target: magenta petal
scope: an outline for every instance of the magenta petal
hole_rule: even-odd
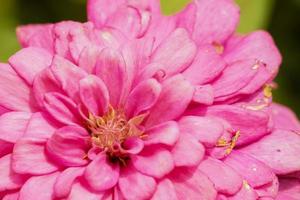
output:
[[[84,176],[91,188],[96,191],[102,191],[107,190],[113,187],[117,184],[119,177],[119,165],[116,164],[116,165],[109,162],[107,156],[104,154],[100,155],[98,155],[98,157],[91,162],[87,167],[84,173]]]
[[[199,170],[200,170],[214,183],[216,190],[217,190],[222,193],[232,195],[239,191],[242,185],[242,177],[230,167],[224,164],[223,162],[216,159],[210,158],[208,157],[207,159],[203,160],[199,166]]]
[[[150,128],[151,129],[146,130],[147,137],[145,141],[144,140],[145,145],[158,144],[163,144],[173,146],[177,141],[179,137],[180,131],[179,133],[179,128],[176,122],[174,121],[170,121],[155,126]]]
[[[157,102],[151,109],[150,114],[147,120],[146,124],[148,127],[154,125],[167,121],[175,119],[181,115],[187,107],[192,99],[193,94],[194,90],[193,86],[180,75],[178,75],[168,79],[162,83],[162,89],[161,93]]]
[[[125,199],[149,199],[154,193],[156,188],[156,184],[155,180],[151,177],[142,174],[137,171],[131,166],[128,166],[121,172],[118,184],[120,190]]]
[[[144,147],[144,143],[143,140],[137,137],[130,137],[126,139],[122,144],[121,151],[124,151],[125,155],[126,153],[131,154],[138,154],[142,151]]]
[[[171,76],[172,75],[180,72],[184,70],[192,61],[196,53],[196,46],[193,41],[189,38],[189,34],[187,33],[185,29],[180,28],[175,30],[174,31],[158,48],[157,48],[152,56],[151,62],[159,63],[163,65],[164,68],[160,69],[166,72],[167,76]]]
[[[12,167],[15,172],[22,174],[29,174],[38,175],[50,173],[58,170],[58,167],[50,161],[45,152],[45,147],[46,143],[44,139],[28,138],[24,139],[22,139],[18,140],[14,147],[14,148],[12,156]]]
[[[82,102],[88,110],[90,112],[95,115],[102,115],[107,112],[109,101],[109,93],[106,86],[101,79],[96,76],[92,75],[90,75],[85,78],[80,80],[79,84],[80,86],[80,97]]]
[[[194,137],[189,134],[185,133],[182,133],[179,138],[179,139],[175,145],[172,150],[173,157],[175,164],[175,166],[197,166],[203,158],[205,151],[205,149],[202,144],[197,141]]]
[[[192,135],[199,141],[206,146],[210,147],[215,146],[216,143],[223,133],[224,129],[223,125],[216,119],[209,117],[188,116],[181,118],[179,122],[180,130],[186,133],[188,133]]]
[[[146,111],[152,107],[157,101],[161,91],[161,85],[154,79],[148,79],[138,84],[131,92],[128,97],[127,102],[125,106],[126,114],[130,117],[135,116],[140,114],[144,111]]]
[[[54,160],[58,163],[65,166],[81,166],[87,164],[88,160],[84,159],[89,147],[88,142],[89,136],[87,132],[84,128],[73,126],[66,126],[62,128],[57,130],[53,135],[47,142],[47,152]]]
[[[2,200],[18,200],[19,196],[19,192],[14,192],[12,193],[6,194],[3,198]]]
[[[164,179],[158,183],[156,191],[151,199],[152,200],[162,200],[167,199],[171,200],[175,200],[179,199],[177,197],[173,183],[168,179]]]
[[[137,170],[146,175],[148,175],[158,179],[163,177],[174,169],[174,163],[172,155],[169,151],[163,148],[156,147],[154,148],[149,147],[145,149],[139,154],[131,157],[133,165]]]
[[[27,200],[31,199],[40,200],[52,200],[53,198],[53,192],[54,192],[53,188],[57,177],[58,177],[59,173],[58,172],[50,174],[41,176],[31,177],[23,186],[20,191],[19,200]]]
[[[300,138],[299,134],[290,131],[282,130],[276,130],[269,135],[256,142],[241,149],[244,152],[263,162],[272,168],[276,174],[285,174],[293,172],[300,170],[300,161],[299,157],[300,147]]]
[[[278,197],[277,195],[276,200],[298,200],[300,196],[300,181],[296,179],[280,179],[280,183]]]
[[[17,174],[12,170],[11,165],[11,154],[9,154],[0,158],[0,191],[12,190],[20,188],[24,183],[26,180],[26,176],[24,176]]]
[[[54,187],[54,193],[55,197],[59,198],[63,198],[67,197],[70,193],[72,189],[73,184],[78,177],[83,175],[84,169],[86,168],[68,168],[62,172],[57,178]]]

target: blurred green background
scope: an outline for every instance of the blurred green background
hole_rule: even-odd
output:
[[[283,63],[278,77],[276,81],[279,85],[278,89],[274,92],[275,100],[289,106],[300,116],[300,59],[300,0],[235,0],[241,7],[241,19],[238,31],[242,33],[246,33],[258,29],[266,29],[272,34],[283,56]],[[55,22],[63,20],[70,20],[85,21],[86,17],[86,11],[85,6],[86,0],[62,0],[58,2],[57,0],[0,0],[0,61],[5,62],[9,56],[19,49],[15,33],[15,27],[21,24]],[[180,10],[190,1],[188,0],[161,0],[163,10],[165,14],[171,14]]]

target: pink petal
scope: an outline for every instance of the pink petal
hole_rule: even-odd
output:
[[[95,45],[96,46],[90,46],[83,49],[79,57],[78,64],[79,67],[85,70],[88,74],[92,74],[94,71],[95,66],[97,61],[97,58],[99,54],[101,49],[100,47]]]
[[[103,49],[98,58],[98,61],[96,65],[96,74],[103,80],[107,87],[109,91],[110,101],[113,106],[118,106],[119,101],[123,94],[123,91],[126,90],[127,85],[126,84],[127,75],[126,72],[126,66],[123,57],[119,54],[113,50],[107,49]]]
[[[85,184],[79,182],[75,182],[72,187],[72,189],[70,194],[67,199],[68,200],[96,200],[100,199],[102,200],[104,193],[100,192],[91,191]]]
[[[161,91],[161,85],[154,79],[148,79],[138,84],[130,93],[125,106],[126,113],[128,117],[136,116],[140,114],[145,111],[149,110],[157,101]]]
[[[230,167],[224,164],[223,162],[216,159],[210,158],[208,157],[207,159],[203,160],[199,166],[199,170],[200,170],[213,182],[216,189],[217,190],[222,193],[232,195],[239,191],[239,190],[242,185],[242,177]]]
[[[21,50],[16,53],[16,54],[9,58],[9,62],[10,64],[14,69],[22,78],[26,80],[27,83],[31,85],[36,75],[40,72],[45,68],[49,66],[52,62],[52,56],[50,53],[43,49],[34,47],[29,47]]]
[[[18,200],[19,198],[19,192],[13,192],[15,193],[10,193],[5,195],[2,200]]]
[[[31,111],[32,109],[32,105],[33,103],[30,96],[30,89],[28,85],[24,82],[22,78],[18,76],[16,72],[12,69],[10,65],[0,63],[0,96],[5,98],[0,98],[0,105],[8,109],[18,111]]]
[[[0,157],[4,156],[12,152],[14,144],[4,141],[0,139]]]
[[[33,25],[19,26],[17,29],[17,35],[18,39],[22,46],[23,47],[28,47],[30,46],[43,48],[50,52],[50,53],[54,53],[54,39],[53,28],[53,24],[47,24],[45,25]]]
[[[17,174],[12,170],[11,165],[11,154],[9,154],[0,158],[0,191],[4,191],[17,189],[21,187],[26,180],[26,176],[24,176]]]
[[[219,43],[223,43],[230,35],[234,33],[239,21],[239,9],[237,5],[233,1],[229,0],[196,0],[195,4],[197,8],[195,24],[193,29],[189,31],[193,34],[193,39],[197,41],[198,44],[211,43],[215,42]]]
[[[172,150],[173,157],[175,164],[175,166],[194,166],[198,165],[203,158],[205,151],[205,149],[202,144],[197,141],[194,137],[189,134],[185,133],[184,133],[180,135],[179,139]]]
[[[54,192],[53,188],[57,177],[58,177],[59,173],[58,172],[50,174],[41,176],[31,177],[23,186],[20,191],[19,200],[26,200],[30,199],[41,200],[52,200],[53,198],[53,192]]]
[[[194,94],[193,97],[193,101],[194,101],[201,104],[208,105],[212,105],[214,101],[214,94],[213,87],[210,85],[197,85],[195,88]]]
[[[63,198],[67,197],[70,193],[72,189],[72,187],[76,179],[80,176],[82,176],[85,168],[77,168],[73,167],[75,168],[68,168],[61,173],[57,178],[54,187],[54,193],[55,197],[59,198]]]
[[[110,189],[116,185],[118,181],[119,177],[119,165],[117,164],[110,163],[105,154],[101,155],[97,155],[99,156],[91,162],[87,167],[85,171],[84,176],[91,188],[96,191],[104,191]]]
[[[257,200],[258,198],[258,196],[254,189],[250,186],[248,184],[246,181],[244,181],[242,186],[239,192],[237,192],[234,196],[228,197],[228,200],[239,200],[243,199],[248,200]]]
[[[82,102],[88,110],[90,112],[95,115],[96,115],[100,116],[107,112],[109,101],[109,93],[106,86],[101,79],[96,76],[92,75],[89,75],[85,78],[80,80],[79,84],[80,90],[80,97]]]
[[[216,143],[223,133],[224,129],[223,125],[217,120],[211,117],[203,117],[191,116],[187,116],[182,118],[181,118],[179,122],[180,130],[186,133],[188,133],[192,135],[199,141],[206,146],[210,147],[215,146]]]
[[[78,112],[77,105],[69,98],[65,96],[58,93],[47,93],[45,96],[44,100],[44,104],[47,111],[53,118],[62,123],[68,125],[73,125],[80,124],[80,116]]]
[[[9,112],[0,116],[0,139],[9,142],[14,143],[21,137],[22,137],[27,127],[28,122],[32,115],[31,113],[23,112]]]
[[[120,190],[125,199],[149,199],[154,193],[156,189],[156,184],[155,180],[151,177],[142,174],[137,171],[131,166],[128,166],[121,172],[118,184]]]
[[[214,47],[210,45],[204,45],[206,46],[201,46],[198,48],[198,52],[193,62],[183,73],[183,74],[187,79],[188,80],[194,84],[205,84],[211,81],[217,77],[223,70],[226,66],[225,63],[221,57],[216,51]]]
[[[89,135],[85,129],[77,126],[66,126],[57,130],[53,135],[47,142],[47,151],[53,160],[62,165],[67,166],[81,166],[87,164],[88,160],[83,158],[85,157],[89,147],[88,144]]]
[[[298,159],[300,150],[300,135],[296,133],[290,131],[282,130],[276,130],[269,135],[256,142],[241,149],[241,151],[246,153],[263,162],[272,168],[276,174],[285,174],[293,172],[300,170],[300,159]]]
[[[268,114],[262,111],[255,111],[247,109],[242,108],[237,106],[227,105],[219,105],[217,106],[209,107],[207,111],[207,115],[213,116],[225,119],[229,123],[231,124],[232,128],[236,131],[240,131],[240,136],[238,139],[237,144],[241,145],[242,144],[247,144],[253,142],[269,133],[268,127],[269,119]]]
[[[128,138],[122,143],[121,147],[121,151],[124,151],[125,154],[138,154],[143,150],[144,146],[144,141],[141,139],[137,137],[130,137]]]
[[[173,171],[169,178],[172,182],[175,188],[176,193],[178,199],[195,199],[215,200],[217,195],[217,191],[215,189],[213,184],[201,171],[197,169],[187,168],[181,168],[183,169],[178,169]]]
[[[132,159],[133,166],[139,171],[144,174],[158,179],[163,177],[174,169],[174,162],[172,156],[172,154],[167,150],[163,148],[157,147],[153,148],[149,147],[149,148],[145,149],[139,154],[131,157]]]
[[[279,192],[277,197],[276,200],[295,200],[299,199],[300,193],[300,181],[295,179],[280,179],[280,183]]]
[[[78,81],[83,78],[88,75],[87,74],[87,73],[67,60],[61,57],[57,56],[55,56],[51,68],[53,74],[60,84],[62,88],[69,96],[71,98],[76,101],[78,98],[79,86]]]
[[[225,160],[224,162],[229,166],[239,173],[249,184],[250,185],[255,188],[256,187],[264,185],[272,181],[274,177],[274,173],[273,173],[271,168],[270,168],[260,161],[244,153],[237,151],[233,151]]]
[[[255,190],[259,197],[266,197],[275,198],[277,196],[278,192],[279,184],[277,176],[273,176],[273,180],[271,182],[260,187],[255,188]]]
[[[171,200],[175,200],[179,199],[177,197],[173,183],[168,179],[164,179],[158,183],[156,191],[151,199],[152,200],[163,200],[167,199]]]
[[[150,128],[145,132],[147,136],[146,140],[144,141],[145,145],[158,144],[163,144],[167,145],[172,146],[176,143],[179,137],[179,128],[176,122],[174,121],[169,121],[164,123],[163,123]]]
[[[162,70],[169,76],[182,71],[191,63],[194,58],[196,54],[196,46],[193,41],[189,38],[189,34],[187,33],[185,29],[177,29],[156,49],[151,58],[151,62],[159,63],[163,65]]]
[[[187,107],[191,100],[193,95],[194,89],[190,83],[184,79],[181,75],[178,75],[168,79],[162,83],[162,90],[159,98],[157,102],[151,109],[150,114],[146,122],[147,126],[155,125],[163,122],[175,119],[180,116]]]
[[[12,167],[14,171],[20,174],[29,174],[38,175],[45,174],[57,171],[58,167],[50,161],[45,152],[45,139],[27,138],[26,139],[22,139],[18,140],[14,147],[14,148],[12,156]]]

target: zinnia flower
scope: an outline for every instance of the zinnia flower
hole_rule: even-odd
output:
[[[136,200],[149,199],[210,200],[269,199],[286,200],[299,199],[300,161],[300,122],[289,109],[272,102],[273,81],[281,61],[281,56],[268,33],[259,31],[243,36],[234,34],[239,18],[239,8],[230,0],[195,0],[183,11],[173,16],[162,16],[158,0],[115,0],[89,0],[88,5],[88,23],[67,21],[54,24],[21,26],[16,32],[23,48],[9,59],[9,63],[0,65],[0,151],[0,198],[7,200],[41,200],[64,199],[74,200],[123,199]]]

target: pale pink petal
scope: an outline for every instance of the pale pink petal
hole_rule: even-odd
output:
[[[109,49],[105,49],[100,53],[96,66],[96,73],[104,82],[109,90],[110,102],[113,106],[118,106],[120,100],[123,94],[123,91],[126,90],[127,85],[126,84],[127,78],[126,69],[126,65],[122,56],[122,55],[113,50]]]
[[[80,92],[79,90],[81,100],[90,113],[100,116],[106,113],[108,108],[109,102],[109,93],[106,86],[101,79],[96,76],[92,75],[89,75],[83,79],[80,80],[79,84]]]
[[[31,113],[23,112],[9,112],[0,116],[0,139],[8,142],[15,143],[19,138],[23,136],[25,131],[27,127],[28,122],[32,115]]]
[[[243,181],[243,185],[240,190],[240,191],[235,194],[235,195],[228,197],[228,200],[242,200],[240,199],[247,200],[257,200],[258,198],[258,196],[254,189],[245,181]]]
[[[187,116],[180,119],[179,124],[180,130],[183,132],[188,133],[192,135],[199,141],[203,144],[208,147],[214,147],[217,142],[223,133],[224,129],[223,125],[217,119],[210,117],[209,117]]]
[[[96,191],[104,191],[110,189],[116,185],[118,181],[119,177],[119,166],[118,164],[110,163],[106,155],[105,154],[101,154],[88,165],[84,173],[84,176],[91,188]]]
[[[85,184],[79,182],[75,182],[72,187],[72,189],[67,199],[68,200],[98,200],[103,198],[104,194],[105,193],[100,192],[96,192],[89,189],[88,188]]]
[[[260,161],[247,154],[238,151],[234,151],[225,159],[224,163],[226,164],[235,170],[248,182],[251,187],[256,187],[264,185],[272,181],[275,175],[272,171],[273,170]]]
[[[79,67],[85,70],[88,74],[92,74],[94,71],[95,66],[97,61],[97,58],[100,52],[101,48],[95,45],[96,46],[90,46],[83,49],[79,57],[78,64]]]
[[[150,128],[145,132],[147,136],[146,140],[144,141],[145,145],[158,144],[163,144],[173,146],[177,141],[179,137],[179,128],[176,122],[174,121],[170,121],[163,123]]]
[[[53,189],[57,176],[58,178],[59,173],[58,172],[50,174],[41,176],[31,177],[23,186],[20,191],[19,198],[19,200],[27,200],[31,199],[40,200],[52,200],[54,191]]]
[[[208,105],[212,105],[214,101],[214,94],[213,87],[210,85],[197,85],[195,88],[194,94],[193,97],[193,101],[194,101],[201,104]]]
[[[66,126],[57,130],[47,142],[46,148],[47,152],[51,157],[51,158],[61,165],[66,166],[81,166],[87,164],[88,160],[84,158],[89,148],[88,142],[89,138],[88,132],[84,128],[77,126]]]
[[[205,84],[211,81],[217,77],[223,70],[226,66],[225,63],[221,57],[216,51],[214,47],[210,45],[204,45],[206,46],[201,46],[198,48],[198,52],[193,62],[183,73],[184,76],[190,81],[194,84]]]
[[[14,147],[13,153],[12,156],[12,167],[15,172],[22,174],[29,174],[38,175],[45,174],[57,171],[58,167],[50,161],[45,152],[45,147],[46,143],[44,139],[28,138],[24,139],[22,139],[18,140]]]
[[[73,184],[78,177],[83,175],[84,169],[86,168],[78,168],[72,167],[74,168],[68,168],[62,172],[61,173],[57,178],[54,187],[54,193],[55,197],[59,198],[63,198],[67,197],[70,193],[72,189]]]
[[[15,193],[10,193],[4,196],[2,200],[18,200],[19,198],[19,192],[13,192]]]
[[[52,56],[50,53],[43,49],[34,47],[29,47],[23,49],[19,51],[11,57],[9,59],[9,63],[14,69],[22,78],[26,80],[27,83],[31,85],[36,75],[40,72],[45,68],[49,66],[52,62]]]
[[[163,177],[167,174],[172,171],[174,167],[174,163],[172,155],[169,151],[163,148],[157,147],[151,147],[151,146],[145,149],[139,154],[131,157],[132,159],[133,166],[139,171],[144,174],[158,179]]]
[[[0,191],[12,190],[20,188],[24,183],[26,180],[26,176],[24,176],[17,174],[12,170],[11,165],[11,154],[9,154],[0,158]]]
[[[160,46],[156,49],[151,58],[151,62],[159,63],[163,65],[163,67],[161,70],[165,71],[166,75],[169,76],[183,71],[191,63],[195,56],[197,51],[196,46],[192,40],[190,39],[188,34],[185,29],[176,29]]]
[[[31,111],[33,102],[32,102],[30,94],[30,88],[21,77],[19,77],[15,71],[14,71],[10,65],[0,63],[0,96],[4,98],[0,98],[0,105],[8,109],[18,111]]]
[[[269,183],[259,187],[256,187],[255,190],[259,197],[266,197],[275,198],[277,196],[279,187],[279,184],[277,176],[273,176],[273,180]]]
[[[68,125],[73,125],[80,124],[80,119],[81,119],[78,111],[77,106],[71,99],[65,96],[58,93],[47,93],[45,96],[44,101],[44,105],[47,111],[53,118],[62,123]]]
[[[43,48],[50,52],[50,53],[54,53],[54,37],[55,39],[53,32],[53,24],[46,24],[41,25],[33,25],[19,26],[17,29],[17,35],[18,39],[22,46],[23,47],[28,47],[30,46]]]
[[[166,199],[171,200],[175,200],[179,199],[177,197],[173,183],[168,179],[164,179],[158,183],[156,191],[151,199],[152,200],[164,200]]]
[[[203,158],[205,151],[205,149],[202,144],[197,141],[194,137],[189,134],[185,133],[182,133],[179,138],[177,142],[172,150],[173,157],[175,164],[175,166],[197,166]]]
[[[181,115],[187,107],[191,100],[193,95],[194,89],[190,83],[184,79],[181,75],[178,75],[168,79],[162,83],[162,89],[161,93],[157,102],[151,109],[150,114],[146,122],[147,126],[151,126],[167,121],[175,119]]]
[[[300,135],[294,132],[283,130],[275,130],[269,135],[256,142],[241,149],[241,151],[251,155],[264,163],[272,168],[276,174],[285,174],[293,172],[300,170],[300,161],[299,157],[300,147]]]
[[[150,109],[157,101],[161,91],[161,85],[154,79],[148,79],[138,84],[131,92],[128,97],[127,102],[125,106],[126,114],[130,117],[138,115],[145,111]]]
[[[216,190],[224,194],[232,195],[239,191],[242,185],[242,177],[230,167],[226,165],[221,161],[208,157],[207,159],[203,160],[199,166],[199,170],[203,172],[214,184]]]
[[[137,171],[131,166],[128,166],[121,171],[119,180],[118,185],[121,192],[125,199],[149,199],[154,193],[156,189],[156,184],[155,180],[151,177],[142,174]]]
[[[280,183],[278,197],[277,195],[276,200],[298,200],[300,196],[300,181],[296,179],[280,179]]]
[[[178,199],[195,199],[215,200],[217,195],[217,191],[215,189],[213,184],[209,179],[209,178],[202,173],[199,169],[187,168],[181,168],[183,169],[178,169],[173,171],[169,178],[172,182],[175,188],[176,193]]]
[[[51,68],[53,74],[60,84],[62,88],[69,96],[71,98],[75,101],[79,99],[79,93],[78,95],[79,89],[79,80],[88,75],[85,71],[71,63],[71,62],[61,57],[57,56],[55,56],[53,60],[53,62]]]
[[[262,111],[255,111],[231,105],[216,105],[218,106],[209,107],[206,114],[208,115],[225,119],[229,123],[230,123],[234,131],[239,131],[240,135],[238,139],[237,144],[241,145],[242,144],[247,144],[255,141],[260,138],[269,133],[268,127],[269,119],[269,115]]]

